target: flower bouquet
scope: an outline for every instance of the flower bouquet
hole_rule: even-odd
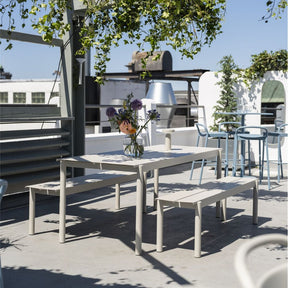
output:
[[[160,115],[155,109],[148,111],[145,119],[139,119],[138,110],[142,110],[142,101],[138,99],[132,101],[133,93],[130,93],[127,97],[123,102],[123,107],[119,108],[117,112],[114,107],[107,108],[106,113],[108,117],[112,127],[114,127],[123,133],[127,135],[125,147],[124,150],[124,154],[132,157],[139,158],[143,155],[144,151],[143,143],[137,140],[139,135],[143,129],[147,129],[147,125],[149,121],[156,120],[156,121],[160,120]],[[139,120],[145,120],[144,125],[139,125]]]

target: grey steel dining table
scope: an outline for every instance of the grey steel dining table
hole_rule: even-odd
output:
[[[245,119],[247,115],[264,115],[269,116],[273,115],[273,113],[265,112],[257,112],[241,110],[236,110],[238,111],[230,112],[216,112],[217,114],[226,115],[236,115],[241,117],[240,123],[241,121],[241,126],[245,126]],[[245,159],[245,145],[244,141],[241,141],[241,158],[244,159]],[[243,176],[245,171],[244,172],[244,167],[241,167],[241,175],[239,176]]]
[[[204,159],[217,158],[217,170],[216,177],[221,179],[221,148],[196,147],[190,146],[172,146],[171,150],[167,150],[165,145],[146,146],[142,159],[126,157],[122,151],[106,153],[86,155],[64,158],[60,159],[60,184],[59,223],[59,242],[61,243],[65,242],[65,229],[66,207],[66,192],[65,194],[66,185],[67,167],[71,167],[109,170],[137,172],[136,193],[136,204],[135,227],[135,254],[140,256],[142,249],[142,228],[144,199],[146,191],[145,187],[146,183],[145,174],[149,171],[154,171],[155,190],[156,188],[158,191],[159,169],[169,167],[175,166],[180,164],[189,163],[195,160]]]

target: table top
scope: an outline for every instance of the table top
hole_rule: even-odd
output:
[[[143,171],[173,166],[180,164],[187,163],[204,158],[208,159],[217,156],[222,149],[220,148],[199,147],[189,146],[179,146],[173,145],[170,151],[166,151],[165,145],[146,146],[144,152],[142,159],[128,157],[124,155],[122,151],[118,151],[107,153],[93,154],[71,157],[63,158],[59,161],[70,167],[88,168],[126,171],[136,171],[141,164]]]

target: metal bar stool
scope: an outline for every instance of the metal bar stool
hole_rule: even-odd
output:
[[[220,148],[220,139],[223,138],[228,139],[228,134],[224,132],[209,132],[208,129],[205,125],[198,123],[197,122],[196,126],[198,133],[196,147],[197,145],[198,148],[201,137],[205,138],[204,143],[204,147],[207,147],[208,141],[208,139],[217,138],[218,138],[217,147],[218,148]],[[205,162],[205,158],[200,161],[201,163],[201,170],[200,174],[199,185],[200,185],[202,180],[203,170]],[[190,180],[192,180],[193,173],[195,164],[200,162],[198,161],[193,161],[192,164],[190,175]],[[215,168],[217,164],[217,162],[216,161]],[[226,166],[225,169],[226,171]],[[216,173],[216,168],[215,171]]]
[[[259,174],[260,184],[263,178],[264,156],[264,149],[266,153],[267,165],[268,188],[270,191],[270,172],[269,163],[268,146],[267,139],[268,135],[268,131],[266,128],[259,126],[241,126],[236,129],[235,134],[234,142],[233,163],[233,176],[236,176],[236,172],[238,164],[237,163],[237,157],[238,141],[248,141],[248,159],[249,175],[251,175],[251,158],[250,141],[259,141]],[[240,162],[241,170],[241,178],[245,173],[245,151],[242,151],[241,158],[241,164]]]
[[[277,119],[277,117],[274,121],[274,133],[275,131],[276,133],[280,131],[279,129],[282,124],[284,124],[284,121],[281,119]],[[279,134],[272,134],[273,132],[268,132],[269,135],[267,136],[273,136],[272,143],[272,144],[276,143],[276,142],[278,135]],[[282,129],[283,131],[283,128]]]
[[[237,126],[237,127],[241,126],[241,122],[227,121],[229,122],[223,122],[219,123],[218,130],[219,128],[218,132],[223,132],[227,134],[228,134],[226,138],[225,136],[225,166],[224,177],[226,177],[228,175],[229,163],[231,160],[233,163],[233,159],[234,158],[230,159],[229,158],[228,139],[232,136],[230,135],[234,135],[235,133],[236,128],[233,127]],[[224,131],[222,130],[223,126],[227,126],[228,125],[232,128],[228,131]],[[218,137],[218,141],[220,142],[220,140]],[[220,148],[220,144],[219,142],[219,146]]]
[[[288,123],[281,124],[278,128],[276,132],[268,132],[268,136],[272,136],[274,140],[276,137],[277,141],[278,156],[277,163],[278,172],[277,179],[278,184],[280,181],[280,176],[282,180],[283,178],[283,165],[281,147],[281,142],[282,138],[287,137],[288,137],[288,133],[285,133],[285,126],[288,126]]]

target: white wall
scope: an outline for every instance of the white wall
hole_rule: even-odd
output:
[[[251,90],[248,90],[244,83],[239,85],[236,89],[237,90],[236,97],[244,99],[244,104],[248,106],[251,111],[256,112],[261,112],[261,95],[262,87],[265,81],[272,80],[277,80],[283,83],[285,93],[285,115],[287,115],[288,107],[288,72],[284,73],[280,71],[274,71],[270,72],[266,72],[263,78],[253,86]],[[199,105],[204,105],[206,113],[207,119],[207,127],[213,125],[213,120],[212,115],[214,111],[213,107],[217,104],[216,103],[220,96],[220,87],[216,84],[221,78],[221,72],[216,77],[215,72],[206,72],[200,77],[199,86]],[[259,126],[261,122],[261,115],[246,115],[246,125],[253,125]],[[288,139],[286,136],[282,144],[282,153],[285,158],[286,162],[288,161]],[[270,159],[277,159],[277,152],[276,145],[269,144],[269,155]],[[252,148],[256,153],[258,150],[257,143],[252,143]],[[287,117],[285,121],[287,124]],[[266,127],[271,129],[273,127]]]

